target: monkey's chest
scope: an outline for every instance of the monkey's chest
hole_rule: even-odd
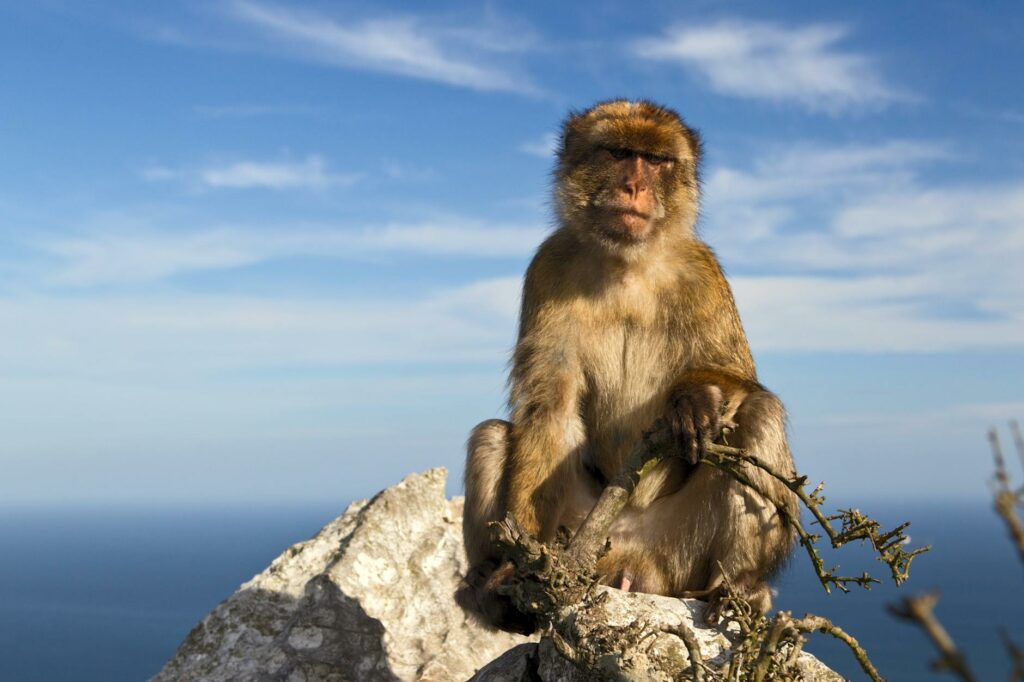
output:
[[[582,339],[587,387],[583,400],[583,416],[590,453],[595,463],[607,477],[614,476],[640,435],[663,411],[668,392],[675,377],[679,375],[680,359],[670,340],[642,325],[627,323],[604,328],[590,338]]]

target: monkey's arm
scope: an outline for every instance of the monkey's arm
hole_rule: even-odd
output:
[[[712,442],[718,437],[723,427],[734,426],[733,419],[747,395],[764,389],[756,382],[729,371],[717,368],[701,368],[685,371],[675,382],[669,393],[664,415],[679,443],[682,456],[693,466],[704,454],[704,444]]]
[[[507,508],[527,531],[545,540],[556,531],[561,507],[575,482],[572,472],[562,470],[569,456],[585,437],[579,411],[579,402],[584,382],[578,354],[568,325],[555,314],[541,313],[535,316],[524,315],[523,326],[515,352],[510,380],[510,403],[512,427],[512,448],[508,464]]]
[[[747,396],[765,390],[757,381],[754,363],[731,291],[718,262],[709,248],[701,242],[690,242],[689,264],[692,274],[680,291],[677,307],[673,310],[680,326],[689,326],[694,336],[679,341],[689,349],[686,362],[677,376],[673,377],[664,415],[681,445],[684,458],[694,465],[703,455],[703,443],[715,441],[723,426],[729,426]]]

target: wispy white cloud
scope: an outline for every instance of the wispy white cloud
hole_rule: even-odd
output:
[[[800,144],[771,148],[755,159],[749,169],[724,166],[712,170],[705,183],[705,193],[712,202],[721,197],[724,202],[767,200],[777,203],[812,197],[823,191],[842,190],[852,192],[908,181],[915,167],[923,162],[946,159],[950,156],[945,147],[937,144],[902,140],[891,140],[870,144],[861,143],[831,146]]]
[[[183,172],[167,166],[158,164],[152,164],[142,169],[140,174],[145,181],[154,182],[162,182],[178,180],[183,178],[184,174]]]
[[[981,107],[974,103],[960,103],[955,105],[956,110],[972,117],[1005,123],[1020,125],[1024,123],[1024,110],[1016,109],[993,107]]]
[[[427,80],[484,91],[503,91],[528,94],[538,92],[531,80],[510,66],[496,62],[494,56],[520,52],[531,46],[521,35],[491,30],[487,27],[435,26],[413,16],[402,16],[354,20],[341,20],[326,14],[247,0],[236,0],[227,5],[227,15],[234,20],[257,28],[272,42],[290,56],[347,68],[371,70]]]
[[[276,229],[225,227],[195,231],[159,230],[148,227],[120,227],[51,239],[38,245],[46,252],[58,259],[58,264],[48,277],[48,283],[64,286],[126,285],[158,280],[188,272],[234,268],[290,257],[307,257],[349,259],[384,253],[408,253],[469,258],[522,257],[531,254],[543,237],[545,229],[540,227],[509,225],[488,225],[463,219],[453,219],[447,223],[388,224],[360,229],[292,226]]]
[[[1024,180],[995,185],[950,184],[936,185],[921,180],[920,169],[926,163],[947,158],[943,146],[892,140],[874,145],[790,148],[754,161],[749,168],[718,168],[709,173],[703,231],[734,271],[737,299],[756,346],[784,350],[919,351],[1024,346],[1024,277],[1014,264],[1024,260]]]
[[[441,225],[429,224],[407,225],[389,225],[363,231],[354,241],[355,249],[380,250],[397,250],[442,255],[453,255],[487,257],[519,257],[528,255],[534,252],[548,230],[546,227],[503,225],[488,226],[478,223],[469,222],[462,224]]]
[[[1014,264],[1024,261],[1024,179],[986,186],[926,181],[922,171],[931,164],[951,161],[944,145],[902,139],[833,146],[794,145],[772,149],[744,164],[710,169],[701,229],[723,258],[754,347],[760,351],[931,351],[1024,346],[1024,279]],[[40,291],[101,286],[114,292],[192,272],[235,268],[297,257],[348,260],[402,253],[461,258],[528,258],[547,232],[543,225],[490,224],[456,217],[415,223],[386,223],[364,227],[300,224],[258,228],[226,226],[197,229],[163,229],[124,218],[35,244],[49,255],[47,272],[39,278]],[[469,287],[455,297],[462,300],[479,290],[478,307],[494,298],[510,331],[514,312],[488,290]]]
[[[991,300],[967,301],[980,309],[966,315],[942,313],[942,309],[961,301],[963,293],[944,283],[940,273],[932,277],[910,275],[840,278],[813,276],[740,276],[732,278],[732,285],[752,346],[760,352],[781,351],[930,352],[985,348],[1008,348],[1024,346],[1024,307],[1017,302]]]
[[[354,184],[363,176],[359,173],[338,173],[330,171],[326,160],[318,155],[310,155],[300,161],[274,161],[242,160],[190,169],[176,169],[161,165],[152,165],[143,169],[142,177],[149,181],[183,181],[201,188],[222,189],[320,190]]]
[[[11,332],[0,337],[0,372],[48,372],[83,377],[106,377],[145,373],[164,374],[170,366],[176,374],[196,374],[213,370],[266,369],[281,365],[359,366],[364,363],[496,362],[505,357],[514,339],[514,322],[521,282],[518,276],[478,281],[461,287],[440,288],[417,295],[392,298],[369,295],[336,298],[276,297],[270,298],[183,293],[172,296],[100,295],[83,297],[37,296],[0,299],[0,325]]]
[[[231,239],[222,231],[211,231],[203,233],[179,234],[114,230],[53,239],[40,244],[42,249],[58,259],[59,265],[46,277],[52,284],[72,286],[91,286],[101,284],[129,284],[157,280],[183,272],[238,267],[260,261],[260,253],[250,245]]]
[[[841,499],[866,504],[872,500],[941,499],[948,501],[987,498],[986,485],[992,460],[984,439],[987,428],[1003,426],[1024,413],[1024,402],[986,402],[986,396],[968,397],[953,389],[936,401],[934,396],[923,396],[924,388],[911,389],[916,398],[894,405],[884,399],[884,380],[879,380],[880,390],[874,391],[858,406],[822,406],[823,413],[805,412],[793,415],[792,440],[799,468],[811,471],[814,479],[827,481],[833,502],[843,506]],[[949,386],[960,384],[964,380],[951,360],[948,370],[952,377]],[[921,485],[921,471],[933,469],[926,485]],[[876,476],[879,470],[887,471],[883,482]],[[850,461],[856,461],[859,465],[851,468]]]
[[[424,166],[419,166],[391,159],[387,159],[382,162],[382,170],[387,177],[394,180],[405,181],[417,183],[422,182],[428,182],[437,179],[437,172],[432,168]]]
[[[714,91],[727,95],[780,102],[795,102],[809,109],[836,112],[846,109],[880,104],[907,97],[885,83],[872,61],[865,55],[841,49],[840,44],[850,33],[846,27],[833,24],[818,24],[791,26],[765,22],[730,20],[710,24],[677,26],[658,37],[647,37],[633,42],[633,54],[645,59],[677,63],[703,77]]]
[[[901,430],[917,432],[932,431],[941,431],[941,426],[953,422],[967,423],[968,428],[976,429],[979,421],[986,422],[994,425],[1006,423],[1024,414],[1024,402],[987,402],[958,404],[920,411],[894,413],[878,412],[845,413],[822,418],[826,426],[849,427],[877,431],[881,429],[888,431]]]
[[[525,153],[542,158],[547,159],[553,158],[557,150],[558,144],[558,136],[554,133],[548,133],[540,138],[528,141],[520,145],[519,150]]]
[[[212,167],[201,170],[199,176],[202,183],[213,188],[253,188],[286,189],[302,188],[321,189],[339,185],[350,185],[358,179],[358,174],[332,174],[327,171],[325,162],[320,156],[310,156],[300,162],[269,162],[241,161],[218,167]]]
[[[0,296],[0,374],[4,379],[0,408],[13,428],[5,429],[3,456],[5,475],[0,483],[4,499],[52,498],[55,490],[69,493],[61,499],[158,499],[247,497],[307,499],[312,494],[328,500],[385,484],[357,479],[375,476],[396,479],[427,461],[459,467],[464,436],[476,419],[502,414],[502,364],[512,348],[520,278],[516,276],[397,296],[368,291],[343,296],[313,295],[240,296],[181,291],[166,295],[115,294]],[[338,472],[353,489],[339,492],[335,483],[311,494],[308,472]],[[286,484],[278,473],[281,456],[300,463],[307,474]],[[180,472],[201,467],[209,479],[196,488]],[[40,466],[58,472],[38,487]],[[386,459],[366,464],[369,452]]]

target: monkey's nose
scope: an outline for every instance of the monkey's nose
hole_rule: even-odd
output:
[[[647,190],[646,184],[641,182],[631,180],[626,182],[623,187],[624,192],[630,200],[635,200],[643,193]]]

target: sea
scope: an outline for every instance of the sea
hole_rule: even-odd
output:
[[[336,506],[181,509],[94,508],[0,509],[0,680],[7,682],[108,682],[145,680],[160,670],[192,627],[210,610],[294,542],[311,536],[346,507]],[[853,586],[849,594],[825,594],[799,550],[776,580],[776,606],[799,615],[809,612],[827,616],[861,642],[883,676],[890,680],[937,680],[949,677],[930,668],[936,653],[922,632],[890,615],[886,606],[906,595],[938,590],[940,599],[936,612],[964,654],[979,680],[1006,680],[1010,669],[1004,639],[1024,643],[1024,568],[1000,521],[984,501],[947,503],[884,504],[862,509],[889,526],[909,519],[912,545],[932,544],[934,550],[914,560],[909,581],[898,589],[890,583],[887,569],[860,546],[824,552],[827,564],[839,564],[844,575],[869,571],[884,581],[869,592]],[[844,646],[826,636],[817,634],[806,647],[850,680],[868,679]]]

